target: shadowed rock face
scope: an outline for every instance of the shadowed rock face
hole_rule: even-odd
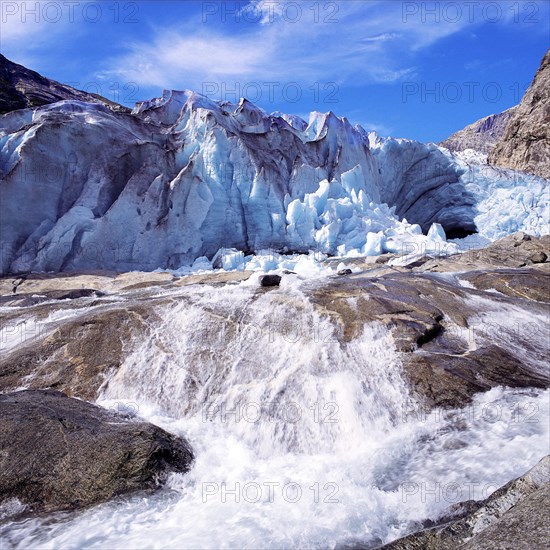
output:
[[[452,550],[459,548],[466,550],[480,550],[509,549],[526,550],[547,548],[550,537],[550,456],[546,456],[526,474],[506,484],[483,501],[469,501],[450,507],[446,514],[438,520],[436,526],[413,534],[381,547],[386,550]]]
[[[75,509],[95,504],[132,491],[154,489],[162,485],[171,471],[187,472],[194,457],[186,440],[175,437],[149,423],[130,420],[112,412],[82,401],[69,398],[59,391],[27,391],[0,395],[0,498],[2,502],[15,498],[36,512]]]
[[[438,144],[454,152],[463,151],[467,149],[473,149],[480,152],[489,154],[501,139],[511,118],[513,117],[517,107],[513,107],[499,114],[494,114],[483,118],[455,133]]]
[[[0,114],[20,109],[37,107],[64,100],[76,100],[107,105],[114,110],[123,111],[130,111],[128,109],[97,95],[83,92],[44,77],[34,71],[12,62],[0,54]]]
[[[488,160],[490,164],[503,167],[526,171],[550,179],[550,49],[544,57],[531,85],[525,94],[520,104],[515,110],[502,137],[489,156]]]

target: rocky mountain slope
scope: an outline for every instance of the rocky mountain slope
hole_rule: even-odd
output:
[[[550,48],[543,59],[531,85],[525,94],[519,106],[515,109],[503,135],[489,156],[488,160],[490,164],[503,167],[526,171],[550,179]]]
[[[501,113],[490,115],[479,120],[459,131],[453,134],[445,140],[439,143],[439,145],[455,152],[463,151],[467,149],[473,149],[482,153],[489,154],[501,139],[506,129],[508,123],[516,111],[517,107],[513,107]]]
[[[47,78],[21,65],[15,63],[0,54],[0,114],[20,109],[37,107],[57,102],[63,100],[76,100],[85,102],[102,104],[116,111],[130,111],[124,107],[98,95],[81,91]]]

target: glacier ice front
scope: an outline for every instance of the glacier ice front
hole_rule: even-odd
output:
[[[193,92],[166,91],[161,98],[139,103],[131,114],[112,111],[101,105],[70,101],[0,115],[1,271],[6,272],[94,269],[133,270],[175,269],[198,262],[204,268],[221,249],[234,249],[240,253],[227,264],[236,266],[246,256],[266,249],[284,254],[316,252],[329,255],[372,255],[386,252],[409,253],[414,249],[436,250],[446,239],[478,232],[491,239],[519,229],[538,234],[549,231],[543,220],[548,211],[548,181],[511,171],[484,171],[468,159],[456,157],[438,146],[400,139],[383,139],[331,113],[312,113],[308,122],[292,115],[268,114],[245,99],[238,103],[216,102]]]

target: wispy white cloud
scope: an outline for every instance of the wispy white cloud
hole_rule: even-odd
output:
[[[317,12],[311,8],[324,3],[302,2],[301,14],[298,20],[296,11],[285,17],[284,6],[296,2],[270,2],[262,0],[251,4],[263,14],[258,25],[199,25],[193,28],[157,29],[150,40],[130,44],[127,52],[110,60],[110,72],[145,85],[200,88],[204,82],[233,80],[243,83],[255,81],[268,82],[297,82],[305,86],[320,82],[393,82],[410,76],[412,69],[404,55],[395,55],[399,45],[414,40],[419,31],[411,25],[401,33],[400,13],[393,3],[375,2],[334,2],[326,4],[339,7],[337,11]],[[396,42],[391,48],[385,46],[391,42]]]
[[[375,131],[380,135],[385,137],[393,135],[393,128],[387,125],[368,121],[358,123],[366,130],[369,131]]]
[[[435,16],[421,12],[425,3],[385,1],[292,2],[280,0],[252,0],[240,10],[256,14],[256,24],[251,24],[249,16],[236,25],[229,17],[224,24],[205,24],[198,15],[193,27],[188,26],[156,30],[149,40],[130,45],[127,52],[109,60],[109,70],[144,85],[200,88],[204,82],[279,82],[297,81],[304,86],[319,82],[351,83],[360,85],[371,82],[389,83],[412,78],[419,52],[444,38],[484,22],[483,12],[469,13],[471,3],[461,4],[460,18],[448,8]],[[506,2],[501,0],[501,23],[509,24],[513,18]]]
[[[262,71],[265,64],[269,62],[270,54],[269,47],[256,36],[249,38],[245,45],[238,37],[208,32],[202,29],[194,34],[180,33],[175,30],[155,32],[155,39],[151,42],[137,42],[130,44],[128,53],[113,59],[105,73],[122,75],[127,81],[135,81],[144,86],[151,85],[169,87],[189,87],[196,86],[201,82],[215,79],[222,80],[230,77],[237,78],[247,78]]]
[[[175,23],[169,27],[154,27],[155,22],[140,19],[140,34],[134,33],[131,42],[124,35],[124,29],[111,57],[94,69],[98,78],[106,77],[126,82],[135,82],[142,88],[152,87],[201,89],[205,82],[227,83],[229,89],[236,83],[284,83],[297,82],[304,90],[317,83],[329,83],[361,85],[371,82],[390,83],[412,78],[421,59],[419,54],[444,38],[468,28],[468,33],[484,20],[478,15],[471,18],[466,3],[434,3],[439,5],[458,4],[462,6],[462,15],[457,19],[451,10],[436,17],[420,11],[430,3],[374,0],[325,2],[303,1],[298,3],[285,0],[252,0],[241,8],[257,12],[256,24],[244,17],[237,23],[231,18],[211,17],[206,21],[200,10],[190,11],[185,23]],[[37,54],[37,44],[42,48],[64,42],[62,38],[91,28],[81,16],[70,22],[65,8],[61,20],[51,24],[42,14],[36,24],[31,16],[23,20],[20,13],[6,18],[5,7],[37,3],[20,1],[16,2],[0,2],[2,12],[1,51],[16,52],[19,60]],[[506,1],[500,0],[502,16],[499,23],[512,24],[516,16]],[[542,17],[545,2],[536,0],[537,16]],[[77,16],[82,8],[76,5]],[[521,12],[519,16],[525,18],[528,14]]]
[[[393,40],[395,40],[401,37],[401,35],[396,33],[389,32],[385,32],[380,34],[367,37],[363,39],[366,42],[385,42]]]

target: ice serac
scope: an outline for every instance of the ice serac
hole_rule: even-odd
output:
[[[497,166],[529,172],[545,178],[550,178],[550,48],[546,53],[531,85],[525,94],[520,104],[516,109],[506,128],[503,136],[489,156],[489,163]]]
[[[448,237],[462,236],[477,231],[478,203],[486,195],[464,177],[469,167],[441,148],[403,139],[381,139],[333,113],[312,113],[307,122],[294,115],[269,114],[243,98],[239,103],[213,101],[189,90],[164,92],[162,97],[138,103],[131,113],[115,111],[102,104],[69,100],[33,108],[18,109],[0,116],[1,271],[5,272],[44,271],[66,271],[82,269],[149,270],[190,265],[198,258],[213,258],[222,247],[247,253],[270,249],[280,252],[306,252],[316,249],[328,254],[397,252],[406,240],[422,241],[433,224],[440,224]],[[509,223],[516,230],[528,230],[520,224]]]
[[[400,139],[387,138],[382,140],[376,136],[371,135],[371,147],[379,162],[380,187],[382,201],[396,206],[397,216],[417,223],[427,232],[433,222],[441,224],[450,238],[464,237],[477,231],[474,221],[475,213],[475,197],[467,190],[462,177],[465,171],[435,145]]]
[[[203,256],[211,257],[222,247],[253,251],[269,248],[306,252],[313,248],[333,253],[366,247],[369,232],[377,233],[399,222],[384,201],[426,229],[433,221],[445,224],[445,208],[423,208],[423,193],[428,198],[439,185],[460,185],[454,164],[447,162],[447,169],[427,185],[423,183],[429,165],[445,159],[437,149],[412,142],[394,142],[392,152],[371,150],[366,132],[331,113],[312,113],[309,122],[268,114],[244,99],[237,104],[214,102],[196,93],[171,91],[152,101],[139,103],[131,114],[113,112],[105,106],[75,101],[64,101],[35,109],[22,109],[1,116],[2,216],[2,270],[17,272],[31,270],[61,271],[88,268],[134,269],[177,268]],[[420,161],[425,170],[413,169]]]

